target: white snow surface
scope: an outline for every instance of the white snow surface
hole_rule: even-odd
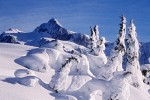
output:
[[[106,63],[106,58],[103,58],[103,56],[93,56],[92,54],[88,54],[89,50],[82,46],[66,41],[60,41],[62,46],[54,47],[49,46],[45,46],[40,48],[24,45],[16,44],[4,43],[0,43],[0,100],[108,100],[104,98],[112,96],[114,98],[116,94],[120,94],[119,95],[120,100],[150,100],[150,96],[148,93],[150,86],[144,85],[144,92],[139,90],[128,84],[127,78],[122,76],[124,74],[120,73],[113,76],[115,76],[111,81],[107,81],[100,79],[96,79],[101,67]],[[58,71],[70,56],[78,59],[78,63],[73,62],[69,66],[66,66],[67,73],[63,72],[61,73],[67,77],[62,76],[65,80],[61,86],[61,88],[65,87],[65,89],[57,93],[48,85],[57,71],[61,75]],[[128,97],[128,99],[123,98]],[[118,99],[113,99],[116,100]]]

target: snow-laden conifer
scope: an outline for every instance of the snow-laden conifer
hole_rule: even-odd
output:
[[[90,27],[91,34],[90,37],[90,42],[89,47],[91,50],[92,53],[93,51],[96,46],[97,41],[96,40],[96,36],[94,31],[92,27]]]
[[[116,71],[123,71],[122,64],[123,56],[125,52],[126,49],[124,39],[125,41],[126,29],[126,18],[123,16],[121,16],[120,30],[119,31],[118,37],[114,45],[114,47],[111,52],[110,58],[109,58],[107,63],[100,69],[100,75],[99,73],[98,78],[106,79],[107,80],[111,79],[113,75],[112,74]]]
[[[104,37],[103,36],[100,40],[99,38],[99,34],[98,25],[94,25],[96,26],[93,28],[91,26],[91,32],[90,41],[90,45],[89,46],[91,50],[92,54],[94,54],[96,56],[100,56],[101,54],[105,56],[107,55],[104,54],[105,46],[105,41],[106,41]]]
[[[122,71],[123,70],[122,66],[122,62],[124,54],[126,50],[125,42],[124,39],[125,41],[126,29],[126,18],[123,16],[121,16],[120,31],[119,29],[118,37],[114,45],[114,49],[112,51],[110,60],[118,63],[116,64],[115,68],[116,66],[115,70],[116,68],[116,71]],[[115,60],[117,61],[114,61]]]
[[[71,57],[66,60],[66,61],[59,70],[55,72],[55,75],[53,75],[51,80],[49,84],[49,86],[53,89],[55,90],[53,91],[59,92],[60,91],[64,91],[66,88],[67,81],[69,72],[70,72],[70,68],[72,65],[73,61],[79,62],[78,61],[76,58],[72,57]]]
[[[133,73],[131,84],[135,87],[141,89],[143,84],[142,78],[142,74],[140,70],[139,59],[139,43],[137,39],[136,27],[135,26],[133,22],[133,20],[131,20],[130,25],[128,30],[129,30],[128,36],[127,39],[127,47],[128,45],[127,54],[127,63],[126,70]]]
[[[94,48],[94,54],[97,56],[104,56],[106,59],[106,56],[104,52],[105,48],[105,41],[106,43],[105,37],[103,37],[98,41],[97,42],[97,46],[98,47]]]

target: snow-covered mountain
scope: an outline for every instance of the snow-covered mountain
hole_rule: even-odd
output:
[[[56,19],[52,18],[52,19],[47,22],[49,23],[44,23],[42,24],[33,31],[33,32],[38,34],[41,33],[39,34],[46,33],[50,35],[50,37],[63,40],[69,40],[71,37],[72,32],[62,27],[62,26]]]
[[[17,33],[15,34],[23,32],[17,29],[13,29],[11,28],[1,34],[0,37],[0,42],[7,43],[12,43],[19,44],[21,42],[18,41],[16,36],[10,34],[12,34]]]
[[[46,33],[50,35],[49,37],[56,39],[71,41],[72,41],[78,44],[86,46],[88,45],[88,40],[89,40],[88,36],[83,34],[70,31],[64,28],[63,27],[56,19],[52,18],[52,19],[47,22],[49,23],[44,23],[42,24],[33,31],[34,33],[41,34]]]
[[[33,32],[26,33],[18,30],[19,29],[9,29],[6,31],[2,33],[6,35],[4,36],[9,36],[9,37],[13,38],[14,35],[16,37],[16,41],[21,42],[24,44],[32,45],[35,46],[39,46],[38,41],[40,41],[40,38],[48,37],[51,38],[70,41],[77,43],[77,44],[87,46],[89,44],[88,40],[89,42],[89,37],[87,35],[70,31],[62,27],[62,25],[55,19],[53,18],[51,19],[46,23],[41,24],[40,26],[36,28]],[[7,42],[3,37],[3,36],[0,36],[1,43],[2,42]],[[15,43],[17,42],[12,42]]]
[[[142,89],[139,89],[130,84],[131,78],[135,73],[129,71],[123,70],[116,71],[114,67],[118,64],[118,61],[121,53],[117,51],[123,52],[122,46],[120,40],[115,48],[113,48],[115,43],[105,42],[105,38],[95,40],[95,36],[99,34],[98,27],[92,28],[91,29],[93,36],[93,40],[87,35],[71,31],[64,28],[56,19],[53,18],[47,22],[42,24],[33,31],[28,33],[23,32],[17,29],[9,29],[0,35],[0,100],[149,100],[150,98],[150,62],[147,60],[150,60],[150,42],[144,43],[140,43],[140,65],[139,72],[142,72],[143,76],[141,77],[144,81]],[[124,68],[127,58],[124,58],[123,66]],[[88,46],[93,44],[91,43],[95,44],[92,49]],[[134,48],[131,47],[131,48],[134,53]],[[96,55],[92,52],[98,52]],[[110,54],[112,50],[114,54]],[[124,26],[125,26],[125,21],[123,22]],[[133,85],[138,86],[137,83]],[[111,60],[109,57],[112,55]],[[125,34],[125,29],[123,29],[123,30]],[[133,59],[134,56],[129,59]],[[108,79],[104,79],[108,77]]]

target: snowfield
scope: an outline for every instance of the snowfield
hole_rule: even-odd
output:
[[[43,73],[28,69],[24,66],[18,65],[20,64],[15,63],[15,60],[23,56],[26,56],[28,52],[32,50],[33,49],[38,49],[35,47],[29,46],[16,44],[2,43],[0,43],[0,62],[1,60],[0,69],[0,100],[56,100],[77,100],[75,99],[67,99],[72,97],[73,96],[72,98],[77,98],[81,100],[88,100],[90,97],[88,94],[92,92],[92,94],[90,94],[95,96],[95,99],[89,99],[92,100],[102,100],[102,95],[101,91],[104,91],[109,92],[112,87],[113,89],[113,85],[108,87],[107,88],[107,84],[111,84],[111,83],[97,79],[91,79],[93,78],[87,75],[78,75],[76,72],[74,75],[72,74],[69,75],[67,81],[67,91],[65,92],[62,91],[60,94],[55,93],[48,85],[51,80],[53,75],[55,74],[55,70],[52,68],[48,68],[47,72]],[[149,100],[150,98],[149,94],[148,93],[144,93],[130,85],[129,90],[130,88],[130,93],[129,100]],[[28,77],[27,80],[33,81],[33,80],[37,82],[32,82],[32,87],[30,83],[25,83],[22,79],[18,79],[18,77],[20,78],[24,77]],[[145,86],[144,90],[148,90],[149,86]],[[57,55],[51,55],[53,56],[57,58]],[[36,77],[31,77],[31,80],[29,76],[34,76]],[[20,81],[24,83],[22,84],[19,82],[17,81]],[[118,83],[117,81],[116,83],[112,83],[117,85]],[[65,94],[69,95],[71,97],[66,96]],[[52,60],[56,58],[51,58]],[[79,96],[83,96],[84,97],[79,97]],[[93,59],[95,59],[94,56]],[[96,63],[92,64],[95,65],[95,64]]]
[[[52,19],[47,23],[42,24],[33,31],[29,33],[25,33],[17,29],[10,29],[0,34],[0,100],[150,100],[150,48],[149,43],[142,43],[140,47],[137,38],[136,27],[131,19],[129,30],[128,28],[128,36],[125,42],[126,30],[126,19],[123,15],[121,18],[120,29],[115,43],[110,43],[106,41],[104,37],[99,37],[99,33],[98,26],[91,27],[91,35],[89,36],[83,34],[70,31],[64,28],[56,19]]]

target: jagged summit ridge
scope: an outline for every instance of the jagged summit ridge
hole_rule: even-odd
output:
[[[58,25],[62,27],[62,26],[58,20],[54,18],[51,19],[47,22],[50,24],[54,24]]]
[[[88,45],[87,41],[90,39],[85,35],[80,33],[73,32],[66,29],[59,23],[59,21],[54,18],[51,19],[46,23],[41,24],[40,26],[36,28],[33,32],[39,34],[49,34],[49,37],[56,39],[71,41],[72,41],[78,44],[86,46]]]
[[[60,34],[62,35],[66,34],[64,35],[69,34],[71,33],[66,29],[62,27],[62,25],[55,19],[53,18],[51,19],[46,23],[41,24],[41,25],[34,30],[34,32],[39,33],[43,33],[56,34]]]

